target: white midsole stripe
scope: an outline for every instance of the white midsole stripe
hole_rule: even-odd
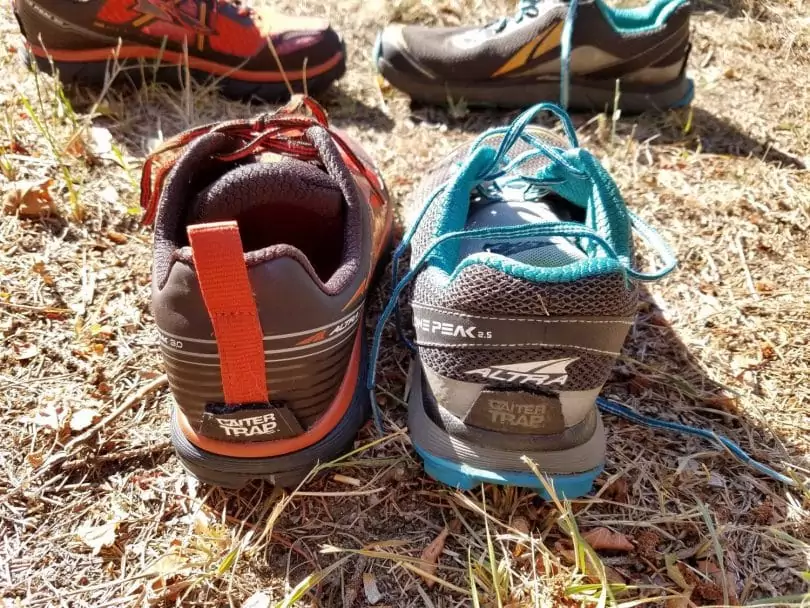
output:
[[[295,337],[317,332],[340,324],[351,318],[357,313],[359,306],[345,316],[329,324],[302,331],[285,334],[270,335],[263,338],[266,341]],[[216,344],[216,340],[200,339],[192,338],[175,334],[162,329],[158,327],[158,331],[162,334],[169,337],[186,342],[191,342],[205,344]]]
[[[168,358],[183,364],[189,365],[211,367],[220,367],[220,363],[205,363],[183,359],[169,354],[169,352],[208,358],[219,358],[219,355],[203,355],[176,349],[161,343],[161,347],[164,356]],[[345,344],[350,338],[354,338],[354,334],[351,332],[340,335],[343,339],[321,350],[310,352],[304,355],[290,357],[270,359],[266,359],[264,363],[275,363],[309,358],[318,355],[334,350]],[[265,354],[276,352],[283,352],[281,351],[265,351]]]

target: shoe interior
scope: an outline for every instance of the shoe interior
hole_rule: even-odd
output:
[[[275,257],[279,254],[293,250],[301,253],[309,262],[322,282],[326,283],[341,266],[345,239],[347,206],[340,187],[319,164],[281,157],[270,161],[257,159],[233,165],[205,187],[199,190],[195,202],[190,209],[189,224],[218,221],[235,220],[238,224],[245,253],[258,253],[263,258]]]
[[[537,193],[532,195],[525,183],[513,188],[501,188],[495,196],[485,196],[472,201],[465,229],[470,230],[492,227],[519,226],[548,222],[573,222],[584,223],[586,211],[561,197],[548,193]],[[460,249],[460,260],[483,251],[507,257],[524,264],[541,267],[556,267],[565,266],[585,259],[588,255],[571,240],[563,237],[519,238],[513,241],[478,239],[465,240]]]

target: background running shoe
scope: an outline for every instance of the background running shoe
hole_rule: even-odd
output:
[[[187,60],[191,75],[201,81],[216,79],[224,94],[240,98],[255,96],[271,101],[289,97],[281,67],[294,91],[303,92],[305,77],[308,93],[318,93],[345,72],[345,51],[340,37],[323,20],[274,14],[264,10],[249,10],[223,0],[88,0],[80,2],[61,0],[14,0],[14,9],[31,58],[42,71],[52,72],[50,57],[64,81],[103,86],[113,59],[118,59],[127,68],[123,74],[134,81],[158,79],[176,85],[185,81],[184,66]],[[278,60],[267,40],[271,40]]]
[[[508,128],[492,129],[447,158],[429,174],[414,195],[414,204],[422,208],[395,254],[395,262],[411,244],[411,269],[395,288],[392,302],[413,281],[412,303],[417,355],[411,370],[408,424],[414,447],[423,458],[427,473],[448,485],[468,489],[485,482],[542,489],[541,483],[521,457],[528,456],[553,480],[557,491],[568,498],[588,493],[605,460],[605,435],[595,401],[613,366],[637,310],[637,281],[657,278],[674,268],[674,257],[656,234],[628,211],[613,181],[593,156],[577,146],[575,132],[567,116],[557,107],[545,103],[524,113]],[[652,275],[633,270],[632,226],[662,257],[666,267]],[[528,123],[542,109],[551,109],[562,118],[569,140]],[[390,303],[380,323],[392,310]]]
[[[203,481],[237,488],[257,477],[285,486],[298,483],[317,461],[329,461],[350,445],[368,414],[368,394],[365,389],[366,349],[363,320],[369,280],[389,244],[392,215],[385,188],[368,157],[344,135],[329,128],[321,108],[307,99],[313,118],[287,110],[250,121],[237,121],[199,128],[174,138],[147,161],[141,186],[149,221],[156,207],[153,283],[153,308],[169,383],[177,404],[172,416],[172,441],[185,467]]]
[[[639,8],[621,9],[610,7],[601,0],[571,0],[567,2],[532,0],[521,0],[517,14],[482,27],[433,27],[390,25],[378,37],[375,52],[375,62],[382,75],[393,85],[417,100],[444,104],[462,99],[470,104],[521,107],[541,101],[558,101],[572,109],[602,111],[614,105],[619,85],[619,107],[632,112],[681,106],[691,102],[692,84],[685,74],[689,45],[689,0],[655,0]]]

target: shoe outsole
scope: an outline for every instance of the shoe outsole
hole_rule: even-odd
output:
[[[421,81],[398,70],[383,58],[378,56],[376,66],[381,75],[394,87],[406,93],[415,101],[444,106],[449,105],[450,100],[463,101],[469,107],[497,108],[512,109],[526,107],[542,101],[559,102],[561,90],[559,81],[548,81],[531,84],[524,83],[511,85],[495,81],[491,83],[455,84]],[[694,86],[692,80],[683,75],[675,82],[651,92],[640,92],[620,91],[618,98],[619,109],[625,113],[636,114],[652,110],[661,111],[689,106],[694,96]],[[602,112],[613,108],[616,101],[615,82],[599,86],[571,83],[568,106],[569,111]]]
[[[58,70],[60,80],[66,84],[73,84],[98,88],[104,86],[109,78],[110,66],[108,61],[90,62],[80,62],[52,61],[47,58],[37,56],[24,48],[20,51],[23,62],[30,68],[36,67],[40,71],[51,74]],[[214,83],[223,95],[230,98],[240,100],[255,98],[270,102],[287,100],[291,96],[285,82],[258,82],[242,80],[238,78],[216,76],[204,71],[192,68],[187,71],[191,79],[202,84]],[[177,65],[167,65],[155,66],[147,60],[142,61],[129,59],[120,61],[116,83],[127,83],[137,87],[141,86],[145,83],[160,82],[178,88],[185,84],[185,68]],[[316,76],[308,77],[306,81],[306,92],[311,95],[316,95],[326,90],[346,72],[345,51],[344,47],[342,60],[329,70]],[[303,93],[305,88],[302,80],[291,80],[290,85],[296,93]]]
[[[435,456],[414,443],[414,448],[423,460],[425,472],[433,479],[448,486],[462,490],[470,490],[484,483],[505,486],[514,486],[535,490],[544,500],[550,500],[551,496],[539,478],[531,472],[499,471],[481,469]],[[602,466],[584,472],[567,475],[548,475],[548,480],[558,498],[563,499],[577,498],[591,493],[595,480],[603,470]]]

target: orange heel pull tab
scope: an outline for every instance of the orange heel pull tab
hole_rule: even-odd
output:
[[[236,221],[191,225],[187,229],[202,295],[212,323],[219,353],[221,372],[225,403],[229,405],[241,405],[249,403],[268,403],[262,328],[248,275],[241,239]]]

